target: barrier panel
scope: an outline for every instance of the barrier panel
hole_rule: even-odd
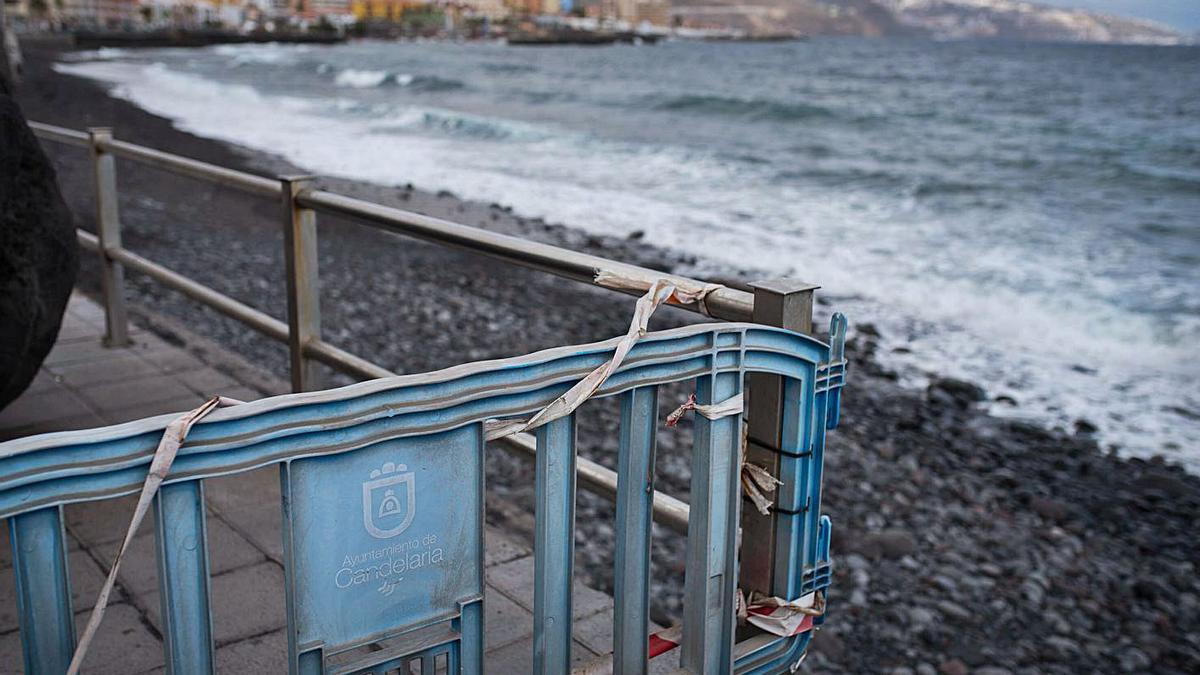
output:
[[[217,410],[193,426],[154,502],[166,660],[170,672],[212,672],[213,648],[203,480],[278,464],[282,489],[289,662],[293,673],[488,672],[483,656],[484,423],[527,416],[545,407],[613,354],[617,339],[421,374],[385,378],[325,391],[289,394]],[[614,645],[614,673],[647,672],[649,545],[658,386],[692,380],[700,404],[716,404],[740,393],[747,374],[777,375],[782,383],[779,492],[770,513],[774,578],[770,594],[787,603],[811,596],[821,609],[830,580],[829,521],[819,515],[825,431],[836,424],[839,394],[844,378],[844,318],[834,315],[830,344],[785,330],[738,323],[698,325],[645,335],[595,395],[621,398]],[[49,434],[0,443],[0,516],[9,520],[26,673],[64,673],[75,643],[61,506],[138,492],[165,427],[175,417],[169,415],[98,429]],[[806,627],[784,637],[737,625],[738,524],[741,512],[742,415],[695,419],[680,664],[692,673],[784,673],[798,663],[824,614],[810,611]],[[586,407],[536,429],[536,499],[534,663],[538,673],[568,673],[571,657],[576,418]]]

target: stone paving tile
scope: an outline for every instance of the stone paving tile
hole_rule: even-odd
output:
[[[485,650],[492,650],[533,635],[533,616],[531,612],[506,597],[498,591],[488,587],[485,591],[484,607],[485,611],[484,625],[485,629]]]
[[[484,672],[490,675],[522,675],[533,672],[533,650],[531,641],[519,641],[497,649],[485,652],[484,659]],[[581,666],[595,660],[597,656],[584,645],[578,642],[573,642],[572,647],[571,662],[573,667]]]
[[[200,392],[204,398],[217,394],[230,398],[244,402],[249,402],[264,398],[263,394],[256,389],[246,386],[227,388],[218,391]]]
[[[137,610],[126,603],[110,604],[104,620],[97,632],[81,670],[89,675],[125,675],[142,672],[161,666],[164,662],[161,642],[144,625]],[[24,673],[19,631],[0,636],[0,674]],[[88,613],[82,612],[75,615],[77,635],[81,634],[88,619]]]
[[[122,350],[118,357],[99,361],[76,362],[59,365],[47,366],[47,370],[56,375],[67,385],[78,389],[104,383],[110,383],[116,380],[134,380],[161,374],[159,370],[151,364]]]
[[[71,535],[78,539],[83,546],[91,548],[116,542],[124,537],[137,502],[137,495],[128,495],[124,497],[66,505],[64,509],[66,526]]]
[[[103,325],[92,324],[68,313],[64,317],[55,343],[65,343],[89,340],[102,341],[105,333]]]
[[[164,342],[162,347],[150,346],[135,350],[142,358],[156,366],[161,371],[168,374],[184,371],[193,371],[207,366],[195,356],[177,347],[172,346]]]
[[[67,313],[83,320],[103,325],[105,313],[102,305],[75,291],[68,300]]]
[[[53,426],[60,420],[67,418],[77,418],[94,414],[86,402],[64,387],[59,386],[34,394],[20,397],[8,405],[0,414],[0,428],[17,430],[37,426],[42,427]]]
[[[287,658],[287,635],[285,630],[281,630],[226,645],[216,650],[216,672],[221,673],[286,673],[288,669]]]
[[[68,566],[72,596],[72,607],[75,612],[91,609],[104,580],[104,574],[84,550],[77,550],[68,553]],[[19,626],[14,574],[11,567],[0,572],[0,634],[16,630]],[[122,602],[123,596],[119,589],[114,589],[111,602]]]
[[[218,647],[284,628],[286,624],[286,613],[283,570],[272,561],[210,577],[210,597],[212,606],[214,639]],[[155,593],[134,594],[135,602],[155,628],[161,631],[161,612],[159,594]]]
[[[492,528],[485,528],[485,567],[492,567],[531,554],[531,549],[499,531]]]
[[[226,391],[245,387],[241,383],[230,376],[210,368],[203,368],[198,370],[178,372],[173,377],[179,382],[194,392],[202,396],[210,396],[216,394],[225,395]]]
[[[487,583],[493,586],[526,609],[533,611],[534,593],[533,560],[532,555],[486,569]],[[611,611],[613,603],[610,597],[577,581],[574,583],[572,616],[576,621],[600,612]]]
[[[97,411],[103,415],[112,412],[135,407],[139,409],[151,408],[156,402],[183,399],[200,399],[197,395],[175,379],[165,375],[130,380],[126,379],[95,384],[79,389],[80,396]],[[155,413],[144,413],[140,416],[150,416]]]
[[[52,348],[43,362],[44,366],[58,366],[85,361],[104,361],[119,357],[123,354],[123,350],[106,348],[100,341],[83,340],[58,343]]]
[[[36,375],[34,379],[23,393],[24,396],[37,394],[59,388],[63,385],[60,378],[45,369],[41,369]]]
[[[4,425],[4,420],[0,416],[0,442],[46,433],[93,428],[103,426],[108,423],[102,418],[92,413],[87,413],[78,416],[58,418],[30,426],[18,427],[9,427]]]
[[[118,582],[132,593],[154,592],[158,587],[157,550],[152,518],[148,518],[141,529],[143,533],[134,539],[128,550],[118,573]],[[207,521],[210,574],[217,575],[235,569],[266,561],[265,556],[255,547],[235,532],[220,519],[210,516]],[[118,547],[115,543],[110,546],[100,547],[97,551],[106,571],[110,568]]]
[[[273,465],[249,472],[205,480],[205,490],[208,506],[234,528],[277,562],[283,563],[282,522],[279,469]]]
[[[155,416],[169,414],[179,415],[193,409],[204,402],[204,398],[197,394],[189,392],[186,396],[180,398],[164,399],[102,413],[108,424],[115,424]]]

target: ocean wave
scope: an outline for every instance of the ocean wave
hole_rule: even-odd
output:
[[[350,69],[342,69],[335,75],[334,82],[339,86],[363,89],[391,86],[402,87],[413,91],[428,92],[449,91],[462,88],[466,85],[460,80],[424,75],[414,75],[406,73],[394,73],[382,70]],[[318,67],[318,72],[325,72],[329,70]]]
[[[208,48],[213,53],[229,58],[229,63],[234,66],[263,65],[286,65],[294,62],[296,55],[312,51],[312,46],[300,44],[266,43],[264,44],[230,44],[213,46]]]
[[[534,72],[538,69],[535,66],[526,64],[496,63],[484,63],[482,67],[484,71],[499,73],[523,73]]]
[[[821,119],[839,119],[844,117],[833,109],[817,105],[798,103],[787,103],[765,99],[749,99],[716,95],[688,94],[657,100],[651,105],[655,109],[665,111],[709,115],[790,121]]]
[[[339,86],[358,88],[371,88],[381,86],[393,80],[393,75],[386,71],[351,69],[343,69],[335,75],[334,82]]]
[[[349,110],[358,113],[363,113],[376,119],[383,118],[384,122],[371,125],[371,131],[375,133],[394,134],[433,133],[444,136],[496,141],[501,140],[536,141],[547,139],[549,134],[531,125],[494,118],[471,115],[445,109],[427,108],[411,106],[384,112],[379,105],[371,106],[351,106]]]

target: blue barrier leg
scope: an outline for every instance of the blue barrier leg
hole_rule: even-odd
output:
[[[732,667],[734,631],[734,596],[737,578],[736,541],[740,512],[739,455],[742,419],[741,414],[710,421],[700,416],[696,417],[691,482],[682,644],[680,658],[682,668],[691,673],[728,673]],[[715,404],[734,396],[741,390],[741,373],[722,373],[697,378],[697,401],[702,404]]]
[[[10,517],[9,526],[25,672],[32,675],[64,673],[69,666],[75,643],[75,632],[72,612],[65,537],[60,508],[55,506]]]
[[[573,547],[575,503],[575,418],[571,415],[537,428],[535,544],[534,673],[552,674],[569,672],[571,659]]]
[[[621,675],[646,674],[648,665],[648,619],[651,525],[657,417],[657,387],[640,387],[622,395],[616,517],[617,530],[614,575],[614,673]]]
[[[211,673],[214,669],[211,616],[209,594],[209,570],[203,489],[199,480],[163,485],[155,499],[154,508],[158,556],[158,571],[164,648],[168,673],[175,675],[186,673]]]

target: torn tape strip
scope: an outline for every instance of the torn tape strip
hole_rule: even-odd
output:
[[[672,298],[679,305],[695,304],[707,316],[711,316],[706,304],[707,295],[726,287],[718,284],[694,282],[690,283],[685,280],[680,279],[670,282],[675,288]],[[646,292],[656,284],[666,280],[641,278],[625,275],[609,270],[598,269],[595,273],[594,283],[600,286],[615,290],[630,292]]]
[[[675,286],[661,279],[654,282],[642,297],[638,299],[627,333],[618,343],[610,360],[595,369],[564,393],[527,420],[489,420],[485,422],[485,439],[489,441],[530,430],[571,414],[601,387],[606,380],[616,371],[635,344],[646,333],[650,317],[661,304],[678,295],[679,291]]]
[[[214,396],[198,407],[180,416],[168,424],[154,453],[145,482],[126,533],[107,578],[99,593],[82,635],[76,647],[66,675],[76,675],[104,616],[120,565],[161,484],[166,478],[178,452],[193,425],[218,407],[241,404],[238,400],[218,396]]]
[[[688,411],[694,411],[710,420],[714,420],[733,415],[739,414],[743,411],[744,399],[742,392],[719,403],[713,404],[697,404],[695,394],[691,394],[686,401],[669,414],[666,418],[667,427],[674,427]]]

